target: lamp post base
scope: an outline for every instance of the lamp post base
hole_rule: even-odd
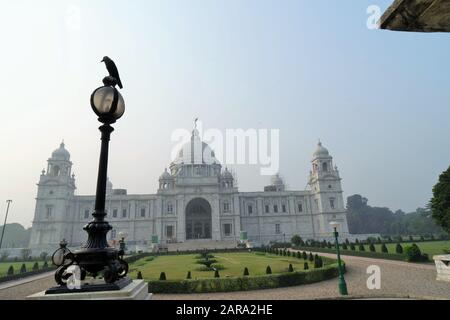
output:
[[[345,281],[344,279],[340,277],[339,282],[339,293],[344,296],[347,296],[348,294],[347,286]]]
[[[108,284],[103,281],[104,280],[98,279],[93,279],[89,281],[84,281],[79,288],[71,289],[66,286],[61,286],[48,289],[45,293],[46,295],[82,293],[98,292],[119,291],[131,284],[133,281],[129,278],[124,278],[119,280],[114,283]]]

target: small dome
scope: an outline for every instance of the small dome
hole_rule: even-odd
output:
[[[278,174],[274,175],[271,179],[271,184],[274,186],[280,186],[284,185],[284,181],[283,180],[280,176],[281,175]]]
[[[160,177],[160,180],[163,180],[172,179],[172,175],[168,172],[167,167],[164,172]]]
[[[222,175],[222,178],[229,179],[234,179],[233,175],[232,174],[228,169],[229,168],[226,168]]]
[[[65,145],[64,142],[62,142],[59,148],[52,153],[52,159],[56,160],[60,160],[69,161],[70,159],[70,153],[65,149]]]
[[[314,154],[314,156],[315,158],[320,157],[329,157],[330,155],[328,149],[324,147],[323,146],[321,142],[319,142],[317,149]]]

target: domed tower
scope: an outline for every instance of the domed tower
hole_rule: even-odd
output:
[[[174,177],[168,172],[167,167],[161,176],[160,175],[159,182],[159,191],[172,190],[174,187]]]
[[[222,167],[218,160],[216,159],[215,154],[209,145],[201,140],[199,132],[196,127],[192,132],[191,140],[182,147],[177,156],[170,166],[170,174],[174,180],[174,186],[197,185],[206,185],[210,186],[215,184],[219,187],[220,182]]]
[[[333,158],[326,147],[324,147],[320,141],[313,155],[312,164],[312,170],[309,179],[309,185],[312,191],[312,206],[313,214],[317,215],[314,222],[317,235],[325,237],[330,235],[332,231],[330,222],[335,221],[339,222],[340,233],[348,233],[348,228],[344,201],[340,175],[337,167],[333,167]]]
[[[47,170],[42,171],[38,185],[35,213],[30,244],[33,247],[50,245],[51,247],[58,246],[58,243],[64,238],[69,242],[71,238],[71,228],[67,225],[72,219],[71,212],[75,209],[71,205],[76,188],[75,183],[75,176],[72,172],[72,163],[70,160],[70,153],[66,150],[64,142],[53,152],[51,157],[48,161]]]

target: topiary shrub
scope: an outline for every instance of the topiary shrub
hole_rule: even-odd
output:
[[[299,259],[301,259],[301,253],[298,251],[296,254],[296,258]]]
[[[388,253],[388,249],[386,245],[383,243],[381,247],[382,254],[383,253]]]
[[[292,264],[289,264],[288,272],[294,272],[294,268],[293,268]]]
[[[8,268],[7,275],[10,276],[14,275],[14,268],[12,265]]]
[[[361,252],[365,251],[365,248],[363,244],[360,244],[359,247],[359,251],[363,251]]]
[[[309,261],[312,262],[314,261],[314,257],[312,253],[310,251],[309,257]]]
[[[32,268],[33,271],[38,271],[39,269],[39,267],[38,262],[35,262]]]
[[[353,251],[357,250],[356,249],[355,244],[351,243],[350,245],[350,249]]]
[[[140,271],[138,271],[137,275],[137,279],[140,280],[144,279],[143,278],[142,272]]]
[[[159,280],[162,281],[166,281],[167,279],[165,272],[161,272]]]
[[[405,249],[406,258],[408,262],[421,262],[428,261],[428,256],[423,254],[422,253],[419,247],[415,244],[411,245],[413,246],[407,246]]]
[[[49,262],[45,261],[42,268],[44,269],[48,268],[48,263]]]
[[[403,248],[399,242],[396,246],[396,253],[399,254],[403,254]]]
[[[304,264],[304,270],[309,270],[309,265],[306,261]]]
[[[20,271],[20,273],[25,273],[28,271],[26,269],[26,265],[24,264],[22,264]]]
[[[268,275],[272,274],[272,271],[270,266],[267,266],[266,270],[266,274]]]
[[[303,260],[307,260],[308,258],[308,256],[306,252],[304,251],[303,250],[302,255]]]
[[[193,278],[192,277],[191,271],[188,271],[186,278],[187,279],[189,280]]]
[[[219,270],[215,270],[214,278],[220,278]]]
[[[369,247],[370,252],[376,252],[376,249],[374,244],[372,242]]]
[[[344,250],[348,250],[348,247],[346,243],[343,243],[342,248]]]
[[[410,234],[409,239],[411,242],[414,241],[413,235],[412,237]]]
[[[248,268],[246,266],[244,270],[243,276],[249,276],[250,275],[249,272]]]

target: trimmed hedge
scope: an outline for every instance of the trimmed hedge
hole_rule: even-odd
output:
[[[297,271],[290,273],[277,274],[248,277],[223,278],[209,279],[185,280],[149,281],[149,292],[155,293],[176,294],[202,293],[225,292],[247,291],[295,286],[314,283],[334,278],[338,276],[338,265],[335,263],[320,269],[314,269],[306,271]]]
[[[405,261],[406,257],[405,255],[395,254],[389,254],[376,252],[364,251],[358,251],[342,250],[342,248],[340,252],[342,256],[343,255],[355,256],[373,258],[385,259],[388,260]],[[332,249],[322,248],[313,248],[314,251],[324,253],[328,253],[335,254],[336,250]],[[300,248],[298,249],[302,249],[304,248]],[[312,248],[307,248],[310,249]]]

